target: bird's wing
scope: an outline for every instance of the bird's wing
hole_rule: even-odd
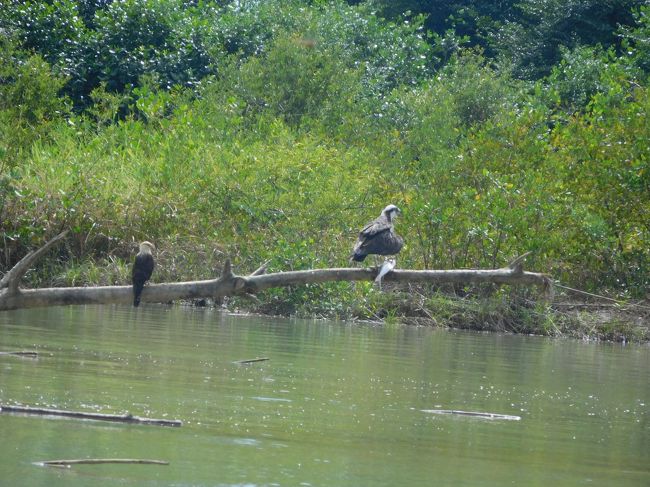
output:
[[[388,222],[386,218],[380,217],[367,224],[360,232],[360,236],[367,238],[372,237],[384,231],[388,230],[393,227],[390,222]]]
[[[147,280],[151,277],[154,267],[154,260],[151,254],[137,254],[135,260],[132,272],[132,277]]]

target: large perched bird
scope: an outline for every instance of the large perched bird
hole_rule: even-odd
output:
[[[352,253],[350,259],[351,261],[362,262],[368,254],[385,255],[395,255],[400,251],[404,243],[403,239],[395,233],[393,222],[396,216],[400,214],[400,210],[397,206],[390,204],[383,209],[380,216],[365,226],[360,232]]]
[[[146,281],[150,279],[154,268],[154,263],[153,252],[155,251],[155,247],[152,243],[145,241],[139,244],[139,251],[135,258],[132,273],[133,292],[134,298],[133,304],[136,308],[140,303],[140,297]]]

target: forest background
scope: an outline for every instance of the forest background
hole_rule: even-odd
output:
[[[561,284],[637,305],[635,319],[565,313],[560,302],[540,304],[535,291],[466,286],[376,292],[370,285],[342,283],[268,291],[261,302],[234,300],[229,306],[263,312],[338,318],[376,318],[552,334],[568,333],[618,339],[631,335],[648,339],[647,327],[637,327],[650,285],[650,136],[648,78],[650,67],[650,6],[643,0],[586,0],[438,1],[396,0],[343,1],[253,0],[0,0],[0,272],[5,272],[27,252],[63,230],[72,229],[64,244],[26,276],[27,286],[127,284],[136,241],[152,240],[158,249],[154,282],[214,278],[228,256],[242,274],[269,260],[269,271],[345,266],[359,228],[390,202],[404,210],[396,226],[407,242],[398,259],[400,269],[498,268],[528,250],[527,268],[548,273]]]

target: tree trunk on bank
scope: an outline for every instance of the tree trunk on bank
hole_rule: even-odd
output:
[[[230,260],[226,260],[222,276],[211,280],[150,284],[145,287],[141,297],[142,302],[152,302],[165,303],[170,301],[209,298],[219,299],[226,296],[252,294],[275,287],[342,281],[374,281],[379,272],[379,268],[333,268],[271,273],[265,274],[265,265],[246,277],[233,274]],[[49,306],[95,304],[130,304],[133,300],[132,286],[111,286],[23,289],[18,286],[20,280],[35,260],[64,236],[65,232],[47,243],[39,250],[31,252],[11,269],[0,282],[0,311],[27,308]],[[426,283],[430,284],[453,283],[486,283],[540,286],[546,294],[552,292],[552,281],[545,274],[523,271],[522,264],[525,254],[504,268],[487,270],[476,269],[442,270],[391,270],[383,279],[388,282],[401,283]]]

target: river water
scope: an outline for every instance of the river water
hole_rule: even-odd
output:
[[[578,486],[650,486],[650,347],[530,337],[445,331],[422,328],[235,316],[212,310],[157,306],[92,306],[43,309],[0,313],[0,351],[38,350],[38,359],[0,355],[0,399],[1,403],[183,420],[181,428],[7,414],[0,414],[0,485],[13,486],[400,486],[404,485],[469,486]],[[170,465],[80,465],[65,469],[39,466],[37,461],[80,458],[132,458],[166,460]],[[430,413],[434,409],[477,411],[519,416],[521,420],[502,420]],[[244,365],[235,362],[260,357],[270,360]]]

